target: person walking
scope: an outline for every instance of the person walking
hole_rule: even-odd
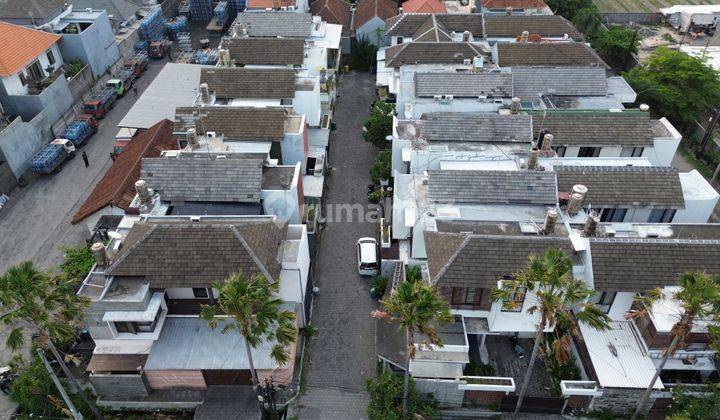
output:
[[[110,158],[114,163],[116,159],[116,155],[115,152],[110,152]]]
[[[136,98],[138,94],[137,88],[134,84],[133,86],[133,92],[135,96]]]
[[[85,151],[82,152],[82,157],[86,168],[89,167],[89,162],[88,157]]]

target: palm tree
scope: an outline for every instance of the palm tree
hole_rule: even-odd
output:
[[[208,322],[209,326],[214,330],[219,324],[219,319],[216,315],[218,309],[223,313],[231,317],[233,321],[225,323],[220,330],[223,335],[236,329],[244,338],[253,384],[256,389],[259,385],[257,373],[254,366],[251,349],[256,348],[264,341],[274,341],[270,355],[278,364],[283,365],[289,363],[290,357],[287,347],[296,340],[295,317],[294,311],[280,310],[285,301],[276,297],[279,291],[279,282],[268,283],[265,277],[256,273],[249,277],[245,276],[241,271],[231,275],[222,283],[217,283],[213,286],[218,292],[217,305],[203,305],[200,317]]]
[[[669,295],[659,288],[652,290],[642,295],[637,296],[635,300],[643,309],[632,310],[625,316],[629,319],[637,319],[651,314],[654,303],[662,301],[671,296],[677,305],[679,311],[675,315],[678,320],[670,329],[671,344],[662,351],[662,358],[653,377],[638,404],[632,418],[633,420],[638,417],[649,398],[653,388],[661,373],[667,361],[676,351],[687,347],[695,320],[710,320],[716,323],[720,321],[720,277],[712,278],[704,273],[696,272],[690,272],[681,276],[678,290],[673,292]],[[717,345],[718,341],[717,326],[710,326],[710,339]]]
[[[450,312],[450,306],[437,296],[434,287],[420,279],[411,276],[405,281],[401,282],[393,292],[381,300],[382,309],[373,311],[370,316],[390,322],[398,322],[401,328],[405,330],[407,346],[406,357],[406,367],[404,375],[402,408],[403,416],[407,415],[408,384],[410,362],[415,356],[416,349],[415,343],[417,333],[423,334],[426,338],[421,344],[429,348],[431,344],[442,348],[442,341],[437,333],[435,326],[438,323],[443,323],[452,319]]]
[[[33,335],[35,344],[42,348],[49,349],[63,370],[75,391],[78,391],[98,419],[102,417],[96,407],[87,397],[73,377],[54,343],[67,343],[75,338],[84,316],[84,309],[88,307],[90,302],[86,297],[78,296],[75,292],[77,281],[61,275],[54,275],[39,270],[32,261],[26,261],[9,268],[0,278],[0,321],[12,328],[6,339],[6,345],[12,352],[18,352],[24,348],[26,335]]]
[[[516,416],[524,399],[545,330],[561,325],[571,331],[577,330],[576,320],[599,330],[608,329],[610,318],[595,306],[585,302],[595,293],[582,281],[574,278],[572,274],[572,261],[563,251],[556,249],[548,249],[541,256],[531,255],[526,269],[515,274],[514,279],[502,281],[500,288],[492,290],[491,296],[494,301],[501,301],[504,308],[514,310],[522,306],[522,301],[515,299],[517,293],[526,293],[534,298],[534,304],[526,310],[530,316],[539,315],[540,320],[536,325],[533,349],[527,370],[514,412]],[[572,307],[581,307],[579,311],[571,312]]]

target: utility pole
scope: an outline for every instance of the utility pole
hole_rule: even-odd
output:
[[[55,373],[46,358],[42,350],[38,347],[37,352],[46,368],[63,399],[67,405],[71,413],[76,420],[83,420],[83,415],[76,409]]]
[[[78,392],[80,396],[90,409],[98,420],[103,420],[104,418],[95,404],[91,401],[77,382],[77,381],[70,371],[61,355],[56,348],[52,340],[48,339],[48,347],[63,371],[71,385],[71,392]]]
[[[695,157],[700,158],[703,154],[705,149],[709,141],[712,137],[718,118],[720,118],[720,108],[714,108],[711,116],[709,120],[702,139],[696,152]]]

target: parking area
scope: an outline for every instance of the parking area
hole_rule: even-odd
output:
[[[72,216],[92,190],[96,182],[100,179],[111,163],[110,156],[118,129],[117,124],[135,102],[136,98],[132,91],[117,101],[114,108],[100,123],[98,131],[79,152],[85,151],[89,159],[90,166],[86,169],[80,156],[65,163],[60,172],[49,176],[41,176],[31,175],[27,176],[28,185],[23,188],[16,188],[10,195],[10,200],[0,211],[0,274],[13,265],[25,260],[31,259],[44,269],[54,267],[62,261],[62,245],[81,245],[85,239],[87,229],[81,224],[73,226],[69,223]],[[151,61],[146,71],[136,82],[138,97],[166,63],[162,61]]]

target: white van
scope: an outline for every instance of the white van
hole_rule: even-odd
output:
[[[371,276],[379,274],[379,266],[377,250],[377,242],[374,238],[368,237],[362,237],[357,242],[357,248],[358,270],[359,274],[365,276]]]

